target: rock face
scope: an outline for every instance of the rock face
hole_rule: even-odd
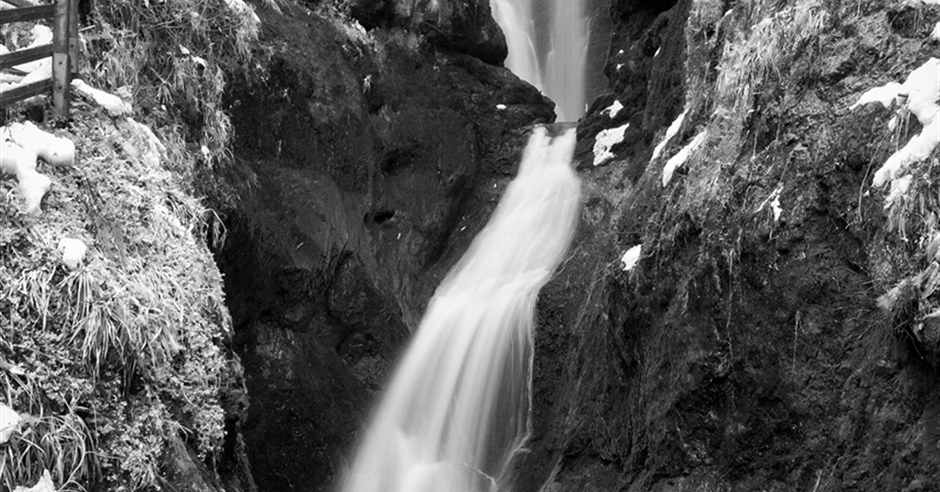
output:
[[[230,201],[217,200],[228,230],[224,246],[216,255],[226,280],[227,297],[236,329],[235,347],[243,359],[250,403],[243,436],[258,490],[327,490],[349,453],[374,398],[420,317],[435,286],[482,224],[514,170],[528,125],[552,120],[552,104],[505,69],[493,65],[506,51],[500,37],[484,28],[477,37],[460,34],[488,14],[485,2],[446,3],[431,17],[416,18],[397,3],[363,3],[352,10],[371,29],[368,33],[330,10],[289,7],[280,14],[260,7],[262,70],[252,74],[233,74],[227,101],[235,132],[235,167],[224,171]],[[426,26],[434,26],[439,35],[423,35]],[[470,45],[454,45],[459,37]]]
[[[351,14],[367,28],[400,26],[425,35],[431,43],[457,52],[471,55],[491,64],[502,64],[508,53],[505,38],[492,16],[489,0],[450,1],[430,0],[349,0],[348,5]]]
[[[885,190],[871,189],[871,169],[921,127],[912,120],[887,130],[894,111],[876,106],[847,110],[866,89],[902,78],[936,52],[927,35],[940,16],[932,6],[886,9],[884,2],[753,2],[612,0],[614,27],[606,73],[611,85],[579,123],[578,167],[584,179],[584,212],[570,258],[540,296],[535,367],[532,450],[517,466],[517,491],[933,490],[940,487],[940,404],[934,282],[937,240],[936,155],[913,169],[914,190],[898,207],[884,208]],[[218,204],[230,229],[220,255],[251,402],[244,441],[259,490],[327,490],[438,280],[482,225],[514,169],[527,124],[551,120],[550,103],[499,66],[506,49],[485,13],[486,2],[352,1],[340,4],[369,31],[348,24],[327,9],[285,8],[283,15],[262,9],[264,70],[235,78],[228,99],[236,135],[236,165],[226,173],[235,199]],[[610,147],[613,158],[594,166],[595,138],[601,131],[624,127],[623,138]],[[662,185],[665,164],[700,134],[702,142]],[[623,251],[642,243],[641,260],[629,273],[619,267]],[[616,101],[624,107],[613,118],[606,109]]]
[[[518,468],[520,491],[932,490],[940,487],[938,357],[931,338],[935,289],[916,280],[928,278],[935,258],[928,246],[935,232],[936,186],[931,182],[937,154],[912,168],[920,185],[900,208],[884,208],[886,190],[871,188],[871,174],[896,148],[887,125],[894,112],[876,105],[848,111],[865,90],[901,79],[937,52],[926,36],[940,15],[936,9],[886,11],[883,2],[838,3],[780,2],[772,8],[749,2],[649,2],[622,0],[611,3],[616,25],[607,72],[613,92],[598,99],[580,125],[578,154],[586,191],[582,227],[568,263],[542,293],[537,341],[533,451]],[[593,139],[600,131],[630,124],[608,163],[593,166]],[[660,180],[666,162],[703,131],[705,138],[665,188]],[[636,243],[644,246],[639,266],[628,273],[620,269],[619,256]],[[685,119],[659,159],[650,158],[671,123],[685,111]],[[901,132],[900,145],[921,129],[913,119]],[[625,107],[614,119],[604,111],[615,99]],[[881,296],[897,285],[904,287],[887,301]]]

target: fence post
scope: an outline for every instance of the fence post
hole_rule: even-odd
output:
[[[71,77],[77,77],[79,68],[78,37],[79,33],[78,26],[78,6],[79,0],[69,0],[69,64]]]
[[[70,65],[69,61],[70,21],[70,6],[71,0],[56,0],[53,22],[53,56],[52,71],[54,116],[58,119],[67,119],[69,113]]]

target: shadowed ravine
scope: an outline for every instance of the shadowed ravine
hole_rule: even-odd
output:
[[[529,434],[528,417],[531,397],[532,333],[537,295],[565,254],[577,223],[580,200],[580,182],[570,165],[576,134],[572,128],[553,139],[545,128],[533,130],[516,178],[509,186],[493,216],[437,290],[415,336],[382,401],[342,489],[347,492],[414,492],[491,491],[504,486],[513,457],[522,449]]]

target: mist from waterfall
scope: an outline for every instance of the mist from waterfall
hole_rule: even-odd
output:
[[[585,103],[588,97],[586,84],[588,52],[590,37],[590,23],[586,6],[587,0],[554,0],[546,2],[534,2],[530,0],[490,0],[494,18],[505,34],[509,51],[505,65],[517,75],[539,89],[556,103],[556,113],[558,121],[576,121],[585,111]]]
[[[535,305],[539,289],[548,281],[570,245],[579,214],[581,185],[570,164],[576,139],[573,128],[552,139],[545,128],[535,128],[525,150],[517,177],[510,183],[491,219],[435,292],[422,321],[385,394],[342,486],[343,492],[493,492],[507,489],[512,460],[523,448],[529,434]]]

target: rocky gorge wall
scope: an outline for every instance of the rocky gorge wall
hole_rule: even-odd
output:
[[[616,23],[607,69],[612,92],[599,98],[579,126],[579,158],[586,191],[582,228],[568,263],[542,294],[537,342],[534,450],[519,467],[520,491],[931,490],[939,486],[937,353],[929,330],[933,288],[921,284],[896,305],[886,293],[933,267],[930,244],[937,214],[931,177],[937,153],[912,168],[918,188],[890,207],[884,202],[889,190],[872,187],[872,176],[890,154],[922,129],[908,116],[894,133],[887,126],[895,110],[876,104],[850,109],[865,90],[903,79],[937,52],[937,42],[928,36],[940,16],[937,7],[903,5],[898,2],[729,2],[680,0],[673,2],[616,1],[610,7]],[[595,166],[596,135],[627,124],[609,159]],[[623,272],[620,255],[639,243],[643,245],[638,267]],[[684,148],[690,156],[664,186],[664,168]],[[669,126],[684,113],[674,138],[652,157]],[[625,108],[612,117],[610,109],[616,99]]]
[[[849,110],[866,89],[904,78],[938,50],[928,34],[940,15],[937,7],[883,1],[822,1],[612,0],[613,33],[605,73],[611,85],[579,123],[578,168],[585,183],[582,224],[568,259],[540,297],[531,450],[517,468],[519,491],[931,490],[939,485],[937,352],[929,334],[933,290],[919,285],[887,310],[877,307],[884,294],[934,264],[927,251],[937,223],[932,157],[917,167],[917,186],[901,208],[884,208],[885,191],[870,185],[875,169],[920,126],[912,118],[895,133],[886,129],[894,111],[874,105]],[[440,278],[483,224],[514,169],[528,125],[552,120],[550,103],[498,65],[506,53],[484,2],[436,3],[353,1],[285,6],[260,5],[262,71],[233,79],[226,100],[235,131],[235,165],[225,178],[234,199],[216,204],[228,227],[225,247],[217,254],[236,331],[235,346],[245,367],[250,407],[242,429],[258,490],[326,490],[339,471],[373,400]],[[608,159],[597,162],[599,134],[619,129]],[[619,257],[638,243],[643,249],[638,267],[624,272]],[[689,155],[664,186],[664,167],[685,149]]]
[[[506,46],[485,2],[444,3],[438,11],[408,2],[350,2],[281,6],[280,12],[259,3],[261,34],[255,57],[262,68],[253,74],[233,74],[226,100],[234,131],[234,166],[225,173],[225,182],[215,204],[227,226],[225,245],[217,254],[236,333],[234,345],[244,365],[249,398],[248,416],[243,427],[248,457],[259,490],[328,490],[348,455],[375,396],[422,314],[433,289],[482,225],[514,172],[528,126],[553,120],[552,103],[500,65]]]

